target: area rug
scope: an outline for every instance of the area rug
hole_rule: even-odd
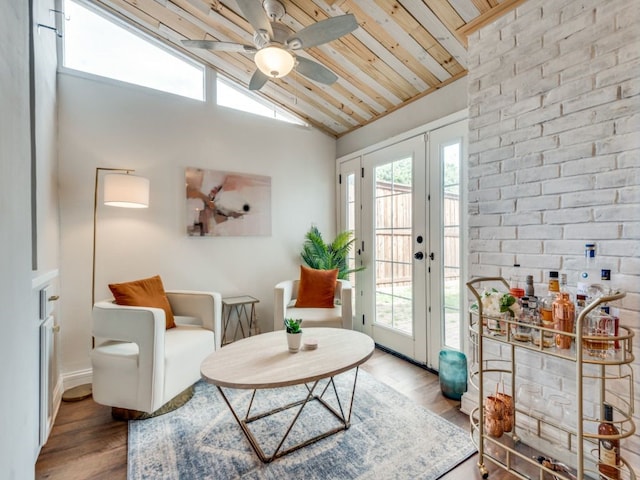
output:
[[[128,480],[147,479],[160,480],[225,479],[302,479],[306,480],[353,479],[437,479],[476,452],[468,432],[416,405],[408,398],[360,369],[358,376],[350,428],[266,464],[259,460],[216,388],[204,382],[197,383],[194,397],[184,406],[170,413],[150,419],[129,422],[128,455]],[[328,430],[338,420],[316,402],[308,404],[284,445],[307,438],[315,432]],[[273,452],[295,413],[294,409],[289,410],[251,424],[254,435],[259,438],[267,455]],[[306,390],[303,386],[258,391],[251,412],[262,412],[304,397]],[[343,407],[348,410],[355,370],[337,376],[335,382]],[[233,405],[248,405],[251,391],[225,389]],[[325,396],[334,407],[340,408],[329,390]]]

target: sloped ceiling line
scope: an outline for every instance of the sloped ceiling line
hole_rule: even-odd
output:
[[[355,14],[361,27],[354,32],[329,43],[295,53],[325,65],[339,77],[333,85],[320,85],[295,72],[283,78],[268,81],[258,94],[333,136],[339,137],[404,106],[466,75],[466,34],[514,8],[526,0],[281,0],[287,10],[283,22],[295,31],[327,18],[347,13]],[[164,41],[193,58],[201,61],[231,80],[246,86],[256,68],[251,55],[183,48],[182,39],[213,39],[253,45],[253,28],[243,17],[235,0],[86,0],[117,14],[131,24]]]

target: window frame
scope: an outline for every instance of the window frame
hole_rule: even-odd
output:
[[[273,102],[249,90],[245,87],[238,84],[221,73],[216,72],[215,103],[217,107],[226,108],[251,114],[263,118],[267,118],[292,125],[308,128],[309,124],[304,120],[298,116]],[[218,82],[222,83],[232,89],[265,107],[273,110],[275,115],[271,117],[240,108],[237,108],[226,105],[221,105],[218,100]],[[278,118],[277,115],[291,118],[291,120],[284,118]]]
[[[103,80],[109,82],[115,82],[166,94],[173,95],[195,101],[208,102],[208,95],[209,69],[207,65],[172,47],[160,39],[132,25],[118,15],[107,10],[86,0],[63,0],[63,8],[66,9],[66,2],[72,2],[86,9],[119,27],[131,34],[172,56],[198,69],[202,72],[201,98],[194,98],[170,91],[108,76],[73,68],[65,65],[65,43],[66,16],[62,16],[62,25],[59,29],[62,33],[57,42],[58,71],[86,78]]]
[[[307,129],[311,126],[305,119],[281,106],[269,99],[252,91],[223,74],[207,63],[197,59],[177,49],[161,38],[129,23],[126,18],[108,10],[87,0],[63,0],[63,7],[68,2],[72,2],[86,9],[143,40],[160,49],[166,53],[195,67],[202,71],[202,98],[196,98],[146,85],[73,68],[65,65],[65,31],[66,25],[63,15],[60,29],[62,33],[57,42],[58,60],[58,71],[70,75],[116,84],[123,84],[133,88],[139,88],[149,92],[179,96],[181,98],[209,103],[219,107],[247,113],[254,116],[274,120],[290,125]],[[247,97],[273,112],[272,116],[260,114],[249,110],[226,105],[219,105],[217,82],[222,82],[228,87]]]

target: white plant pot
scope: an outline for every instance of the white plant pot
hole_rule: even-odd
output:
[[[302,335],[302,333],[298,333],[294,334],[290,333],[286,333],[287,336],[288,348],[291,353],[296,353],[299,351],[301,343]]]

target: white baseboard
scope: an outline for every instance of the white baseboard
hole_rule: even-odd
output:
[[[63,392],[71,388],[81,385],[88,384],[92,384],[92,369],[86,369],[68,373],[63,375]]]

